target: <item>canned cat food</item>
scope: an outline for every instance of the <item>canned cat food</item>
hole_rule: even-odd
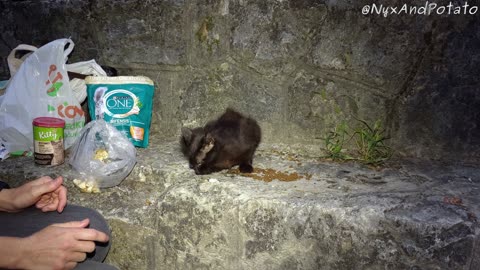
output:
[[[36,164],[54,166],[59,165],[64,163],[64,133],[65,121],[59,118],[49,117],[38,117],[33,120],[34,154],[34,159]]]

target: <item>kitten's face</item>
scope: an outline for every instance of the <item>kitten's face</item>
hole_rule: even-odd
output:
[[[203,128],[198,128],[192,129],[182,128],[182,146],[184,154],[188,157],[189,161],[189,165],[191,169],[194,169],[198,174],[198,169],[202,166],[208,153],[213,149],[214,145],[214,139],[209,134],[205,134]]]

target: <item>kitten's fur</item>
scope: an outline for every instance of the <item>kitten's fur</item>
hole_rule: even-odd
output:
[[[182,134],[180,142],[183,154],[189,159],[190,168],[194,169],[196,174],[207,174],[229,168],[238,165],[241,172],[252,172],[253,168],[252,164],[255,151],[261,140],[261,129],[254,119],[246,117],[230,108],[226,112],[217,119],[208,123],[203,127],[199,127],[192,129],[182,128]]]

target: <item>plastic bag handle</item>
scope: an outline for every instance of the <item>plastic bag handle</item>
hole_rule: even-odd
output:
[[[8,57],[8,59],[19,59],[15,57],[15,53],[18,51],[29,51],[33,52],[37,50],[37,47],[30,45],[25,44],[21,44],[19,45],[11,51]]]
[[[65,47],[68,43],[68,47],[65,49],[64,54],[64,58],[67,59],[69,54],[71,53],[74,47],[74,42],[70,39],[66,39],[65,42]]]
[[[25,44],[20,44],[15,48],[11,51],[7,58],[7,61],[11,76],[18,70],[20,66],[23,62],[25,58],[26,57],[17,58],[16,56],[16,52],[19,51],[29,51],[34,52],[38,49],[34,46]]]

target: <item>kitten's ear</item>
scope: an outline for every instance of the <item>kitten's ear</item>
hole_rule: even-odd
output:
[[[183,139],[187,142],[190,142],[192,135],[192,130],[188,128],[182,127],[181,130],[182,135]]]

